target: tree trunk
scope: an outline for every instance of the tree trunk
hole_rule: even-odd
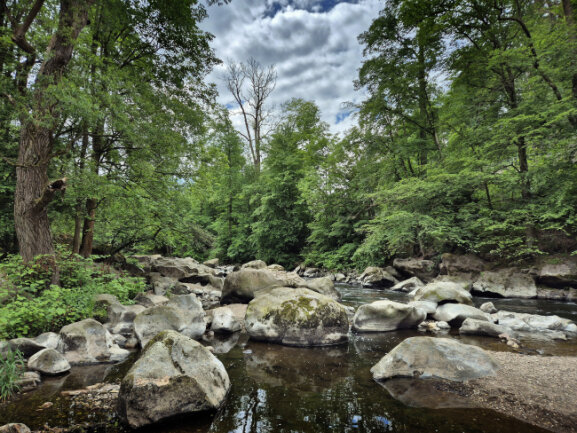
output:
[[[20,139],[20,146],[16,171],[17,178],[14,201],[14,211],[15,227],[21,256],[25,262],[41,254],[54,254],[54,249],[46,205],[50,200],[49,181],[47,174],[47,162],[52,146],[48,131],[29,122],[23,126]]]
[[[54,254],[54,249],[47,212],[47,207],[57,190],[49,185],[47,171],[51,158],[52,144],[52,134],[57,124],[58,114],[56,101],[49,99],[45,92],[48,87],[59,83],[68,66],[72,56],[74,42],[87,23],[88,10],[94,0],[61,0],[58,27],[48,46],[45,59],[38,72],[35,85],[36,90],[33,96],[34,104],[32,110],[23,123],[19,143],[16,189],[14,204],[15,227],[21,255],[26,262],[40,254]],[[53,282],[57,283],[58,272],[55,268]]]
[[[79,254],[81,245],[82,223],[83,210],[82,199],[78,198],[76,203],[75,212],[75,224],[73,241],[72,246],[72,252],[75,254]],[[88,127],[83,123],[82,136],[82,142],[79,161],[78,173],[81,177],[85,164],[85,160],[89,142]]]

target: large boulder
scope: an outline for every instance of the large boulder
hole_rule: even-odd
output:
[[[110,349],[113,345],[111,337],[102,324],[93,319],[85,319],[85,320],[64,326],[60,331],[60,336],[61,342],[59,347],[59,351],[64,353],[65,357],[71,365],[91,364],[105,362],[115,362],[117,354],[113,354]],[[123,355],[127,356],[128,352],[124,350]],[[122,350],[116,347],[115,349]]]
[[[375,332],[390,331],[398,329],[416,328],[418,324],[425,320],[427,313],[423,310],[410,305],[400,303],[387,300],[380,300],[369,304],[361,305],[357,310],[353,319],[352,330],[359,332]]]
[[[254,260],[247,263],[243,264],[241,268],[246,269],[244,268],[259,269],[264,269],[268,266],[267,265],[264,261],[260,260]]]
[[[196,275],[205,274],[214,274],[215,270],[205,265],[199,263],[195,260],[189,257],[183,258],[162,257],[155,260],[153,264],[153,269],[165,277],[169,277],[178,280]]]
[[[410,293],[410,295],[414,301],[432,301],[440,304],[450,302],[459,303],[469,305],[473,305],[471,294],[462,288],[461,284],[450,282],[432,282]]]
[[[459,329],[459,333],[463,335],[478,335],[499,338],[499,336],[506,334],[510,337],[514,337],[517,335],[510,328],[490,322],[471,318],[466,318]]]
[[[28,358],[42,350],[46,348],[33,339],[29,338],[16,338],[9,341],[9,344],[12,350],[21,352],[24,358]]]
[[[298,282],[297,287],[304,287],[338,301],[341,299],[341,295],[339,291],[335,289],[334,283],[330,277],[322,277],[309,280],[305,280],[298,278],[302,281]]]
[[[132,428],[139,428],[175,416],[217,410],[223,403],[230,387],[230,380],[222,363],[207,349],[197,342],[174,331],[164,331],[156,336],[145,348],[139,358],[125,376],[121,384],[118,401],[118,412],[121,419]]]
[[[423,281],[428,282],[432,280],[438,273],[437,269],[434,262],[430,260],[412,258],[404,259],[396,258],[393,262],[394,267],[404,274],[417,277]]]
[[[577,257],[550,257],[542,260],[537,266],[537,279],[540,284],[555,287],[577,287]]]
[[[561,331],[573,335],[577,335],[577,324],[571,320],[554,315],[547,316],[523,313],[518,313],[501,310],[491,316],[501,325],[505,326],[517,331],[530,332],[555,331]]]
[[[375,380],[383,380],[398,377],[425,378],[435,378],[456,381],[467,381],[495,374],[499,367],[489,354],[479,347],[460,343],[453,339],[432,337],[411,337],[403,341],[371,368],[371,372]]]
[[[164,276],[157,272],[150,274],[150,284],[153,290],[155,295],[163,296],[172,291],[173,287],[179,282],[176,278]]]
[[[142,348],[154,337],[160,332],[166,330],[173,330],[193,339],[198,339],[203,335],[206,329],[206,324],[204,319],[205,315],[202,305],[195,295],[179,295],[173,296],[167,304],[150,308],[145,310],[136,316],[134,320],[134,330]]]
[[[34,338],[36,342],[46,348],[57,349],[60,344],[60,337],[57,333],[51,332],[46,332],[41,334]]]
[[[487,269],[487,265],[483,260],[476,256],[471,254],[461,255],[446,253],[441,256],[440,270],[441,274],[454,275],[465,273],[469,274],[470,273],[477,274]]]
[[[494,271],[489,271],[481,272],[480,276],[473,284],[473,294],[481,296],[513,297],[516,298],[533,298],[537,296],[537,289],[535,282],[531,276],[514,268],[507,268]]]
[[[383,268],[375,267],[371,266],[366,268],[363,273],[359,276],[359,280],[364,287],[386,288],[391,287],[398,283],[397,279]]]
[[[438,321],[444,321],[455,327],[459,326],[468,318],[490,322],[493,322],[492,316],[472,306],[461,304],[455,304],[449,303],[438,306],[436,312],[433,314],[433,318]]]
[[[247,308],[247,304],[231,304],[226,306],[215,308],[212,312],[212,319],[211,330],[218,333],[231,333],[241,331],[244,327],[244,319]]]
[[[425,285],[418,277],[412,277],[402,281],[398,283],[391,287],[391,290],[395,291],[399,291],[409,293]]]
[[[46,375],[58,375],[69,371],[71,367],[67,359],[59,352],[53,349],[43,349],[32,356],[27,362],[28,369],[39,372]]]
[[[241,270],[228,274],[225,280],[222,294],[221,303],[235,303],[237,302],[246,303],[253,299],[258,291],[275,287],[280,287],[284,285],[284,281],[277,277],[275,273],[269,270],[248,268],[243,268]]]
[[[346,341],[349,328],[347,314],[344,307],[330,298],[307,289],[301,288],[283,288],[272,289],[261,294],[249,303],[245,318],[245,325],[248,333],[253,339],[293,346],[322,346],[342,343]]]

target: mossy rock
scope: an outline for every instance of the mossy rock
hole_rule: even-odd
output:
[[[269,290],[259,296],[249,303],[245,320],[247,331],[253,339],[293,346],[322,346],[338,344],[346,342],[349,328],[346,310],[342,305],[328,297],[308,289],[300,288],[296,289],[283,287]]]

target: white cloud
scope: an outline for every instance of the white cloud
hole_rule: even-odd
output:
[[[341,105],[346,102],[360,102],[364,95],[354,91],[353,82],[357,77],[362,60],[362,49],[357,40],[357,36],[367,29],[383,7],[383,2],[378,0],[363,0],[353,3],[327,0],[236,0],[227,5],[209,7],[209,17],[203,24],[203,28],[216,36],[212,45],[218,57],[225,61],[243,62],[252,57],[264,65],[275,64],[278,73],[277,86],[270,99],[271,103],[277,106],[294,97],[312,100],[320,107],[323,118],[331,127],[332,132],[341,132],[355,124],[354,116],[345,116],[347,110]],[[225,73],[225,66],[220,66],[209,76],[209,80],[216,83],[220,93],[219,102],[226,105],[233,101],[221,79]]]

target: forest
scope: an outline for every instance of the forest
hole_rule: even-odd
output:
[[[543,254],[577,252],[577,3],[573,0],[389,0],[358,40],[366,54],[354,85],[368,96],[361,104],[350,104],[359,124],[343,134],[332,134],[314,101],[293,98],[274,110],[267,105],[277,74],[274,65],[263,65],[253,59],[227,65],[227,85],[245,127],[235,130],[228,108],[215,103],[215,86],[205,81],[209,70],[221,62],[211,48],[212,35],[198,27],[207,15],[207,4],[193,0],[166,1],[104,0],[3,0],[0,9],[0,253],[5,260],[18,253],[26,262],[38,255],[73,253],[86,257],[152,253],[200,259],[217,257],[225,264],[260,259],[292,268],[300,263],[336,271],[385,264],[395,257],[435,258],[444,252],[470,252],[499,263],[522,263]]]

